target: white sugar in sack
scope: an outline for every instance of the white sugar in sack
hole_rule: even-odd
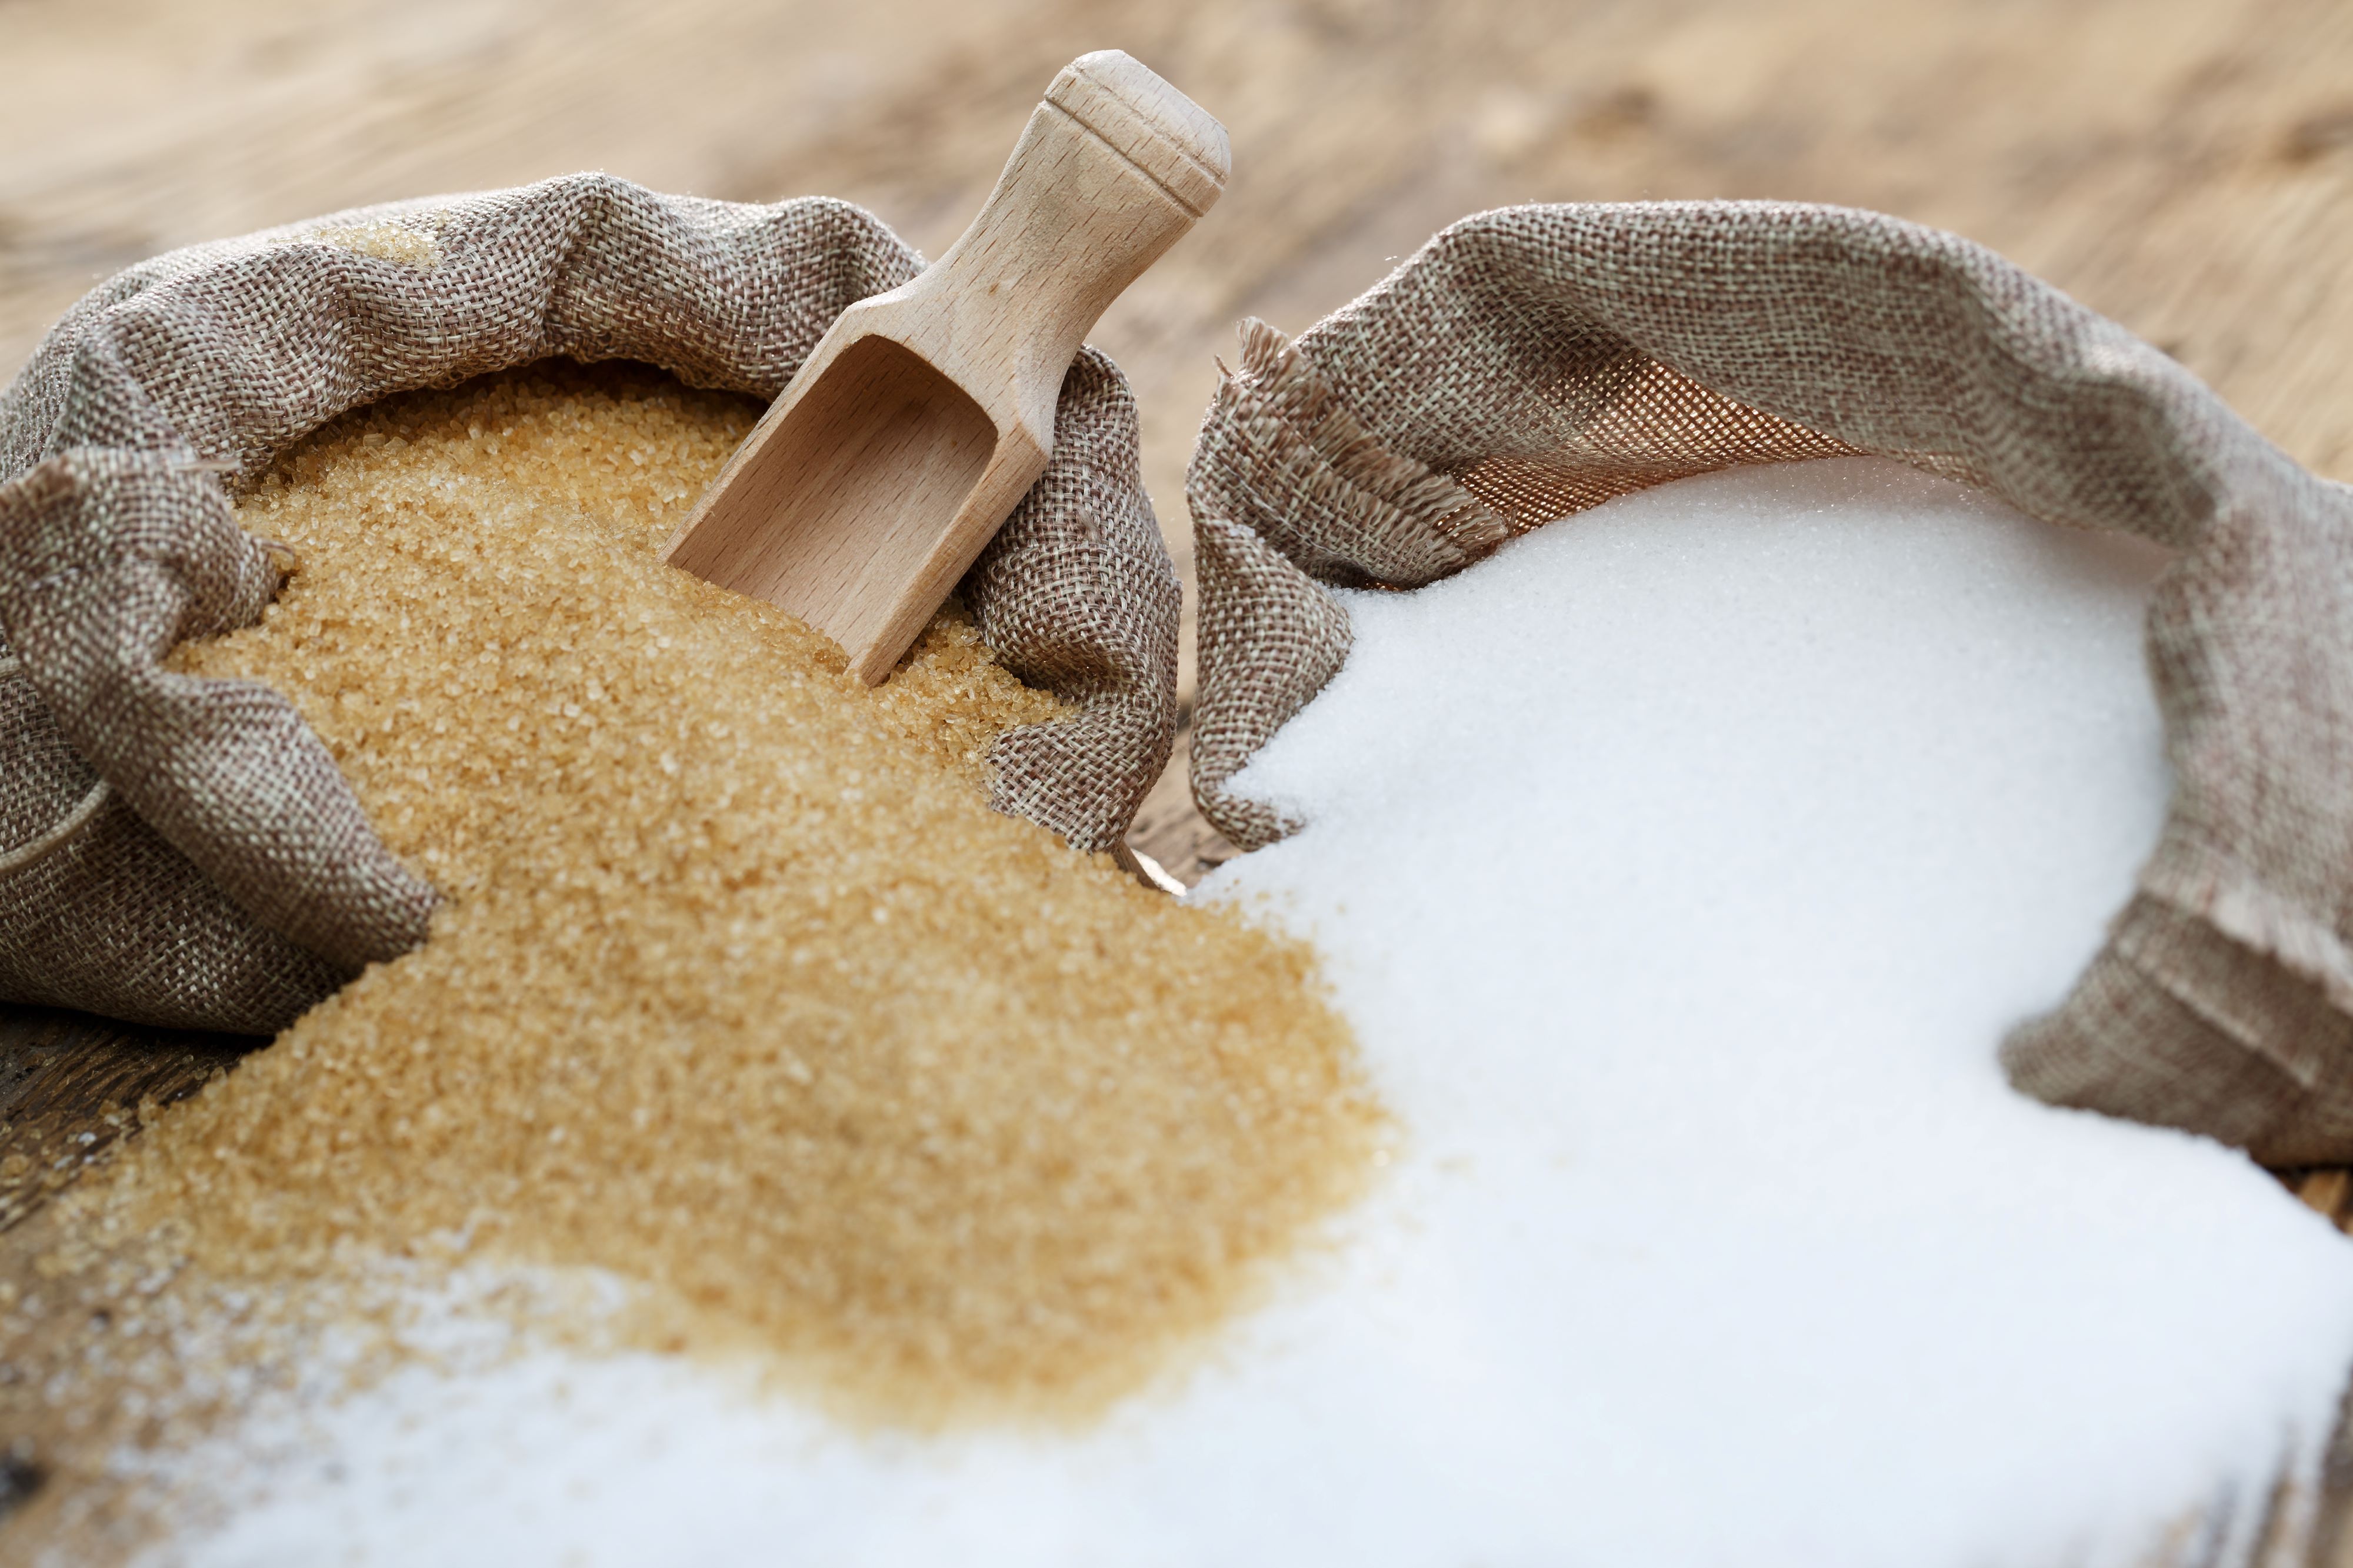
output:
[[[2193,1509],[2249,1528],[2287,1445],[2322,1442],[2353,1344],[2353,1249],[2240,1155],[2186,1136],[2042,1108],[2006,1090],[1993,1057],[2004,1030],[2062,999],[2157,839],[2169,787],[2139,631],[2158,552],[2038,524],[1980,495],[1884,461],[1848,460],[1725,473],[1659,488],[1536,532],[1482,566],[1415,595],[1349,595],[1357,643],[1339,678],[1241,776],[1240,788],[1304,814],[1309,830],[1224,872],[1218,891],[1261,894],[1325,952],[1350,1018],[1414,1132],[1411,1264],[1394,1287],[1448,1298],[1419,1327],[1461,1362],[1427,1412],[1515,1508],[1456,1520],[1465,1554],[1600,1563],[2042,1563],[2127,1556]]]
[[[2002,1031],[2063,995],[2155,839],[2168,788],[2137,627],[2156,560],[2143,549],[2059,531],[1892,464],[1845,460],[1683,480],[1545,529],[1463,575],[1412,595],[1349,595],[1358,640],[1344,671],[1240,780],[1310,818],[1305,833],[1224,869],[1208,888],[1315,940],[1406,1140],[1375,1194],[1185,1384],[1078,1436],[864,1436],[673,1362],[537,1355],[444,1377],[417,1367],[332,1408],[247,1426],[190,1459],[227,1511],[219,1530],[158,1560],[239,1565],[359,1561],[1077,1565],[1918,1564],[2129,1563],[2186,1516],[2243,1545],[2283,1465],[2310,1469],[2353,1351],[2353,1247],[2238,1154],[2185,1136],[2047,1109],[2008,1092],[1992,1057]]]

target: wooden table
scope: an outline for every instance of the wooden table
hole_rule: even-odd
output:
[[[2339,0],[1274,0],[1113,8],[1075,0],[14,0],[0,6],[0,368],[20,362],[48,322],[100,276],[163,248],[357,204],[601,167],[657,187],[752,201],[819,191],[860,201],[934,254],[965,225],[1051,73],[1086,48],[1124,47],[1225,120],[1235,172],[1220,207],[1106,315],[1096,338],[1131,374],[1143,408],[1146,475],[1181,569],[1190,564],[1180,476],[1236,319],[1254,313],[1294,332],[1357,293],[1449,220],[1509,201],[1746,196],[1846,202],[1947,226],[1997,247],[2176,354],[2295,458],[2331,478],[2353,471],[2353,7]],[[235,1060],[240,1042],[128,1029],[62,1014],[0,1008],[0,1227],[11,1224],[117,1134],[108,1106],[183,1092]],[[1189,882],[1230,851],[1190,809],[1178,757],[1131,838]],[[2306,1200],[2345,1223],[2353,1202],[2346,1172],[2290,1173]],[[2337,1543],[2353,1462],[2341,1454],[2317,1561],[2353,1563]],[[0,1509],[23,1479],[0,1459]]]

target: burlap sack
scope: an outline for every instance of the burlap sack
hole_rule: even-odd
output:
[[[1461,568],[1514,533],[1650,484],[1737,464],[1871,452],[1963,479],[2052,523],[2139,533],[2182,552],[2157,588],[2147,639],[2178,787],[2162,839],[2099,955],[2061,1008],[2017,1031],[2001,1051],[2013,1083],[2048,1100],[2206,1132],[2279,1163],[2353,1161],[2353,491],[2303,471],[2163,353],[1974,244],[1878,215],[1777,203],[1529,206],[1475,216],[1443,232],[1384,282],[1297,340],[1247,323],[1241,360],[1208,414],[1188,479],[1203,605],[1192,782],[1202,810],[1231,839],[1256,847],[1299,826],[1226,787],[1252,752],[1321,688],[1347,655],[1349,622],[1325,584],[1414,587]]]
[[[279,582],[269,548],[237,529],[227,496],[287,446],[343,412],[388,395],[552,357],[646,360],[697,384],[774,396],[842,308],[912,278],[922,261],[869,214],[828,199],[749,205],[658,195],[603,175],[577,175],[517,190],[381,206],[163,256],[111,279],[73,309],[0,399],[0,994],[170,1026],[270,1033],[359,970],[421,942],[438,896],[384,849],[322,745],[281,697],[252,683],[188,679],[159,668],[172,645],[255,621]],[[1135,407],[1116,366],[1088,350],[1065,378],[1051,464],[964,584],[985,637],[1018,674],[1079,704],[1071,720],[1009,732],[996,747],[997,804],[1092,850],[1113,847],[1166,760],[1174,726],[1177,585],[1140,481]]]

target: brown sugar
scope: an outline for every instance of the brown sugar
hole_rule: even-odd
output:
[[[301,568],[261,625],[176,655],[184,671],[262,680],[290,696],[332,749],[388,845],[448,895],[427,945],[362,976],[228,1076],[160,1117],[71,1207],[92,1234],[172,1233],[193,1278],[243,1295],[418,1258],[598,1267],[642,1283],[709,1343],[757,1344],[813,1388],[883,1420],[1085,1412],[1139,1384],[1246,1300],[1261,1269],[1359,1190],[1387,1129],[1304,949],[1236,919],[1181,905],[984,804],[988,742],[1011,724],[1052,721],[1061,709],[997,665],[963,614],[944,611],[890,682],[871,692],[845,675],[839,650],[785,615],[658,564],[653,554],[757,412],[635,368],[548,366],[384,402],[319,432],[240,501],[240,521],[299,552]]]

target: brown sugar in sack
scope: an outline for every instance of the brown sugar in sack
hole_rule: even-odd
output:
[[[922,261],[869,214],[820,197],[755,206],[658,194],[588,174],[509,191],[392,205],[171,253],[107,280],[67,314],[0,399],[0,995],[164,1025],[269,1034],[359,971],[422,940],[436,890],[387,854],[324,750],[282,698],[260,686],[174,674],[161,661],[175,643],[252,623],[275,590],[281,563],[231,521],[231,502],[291,443],[341,414],[389,395],[552,358],[644,360],[698,385],[773,397],[843,307],[912,278]],[[1166,757],[1174,727],[1176,586],[1138,474],[1134,403],[1114,365],[1087,350],[1064,380],[1052,462],[965,583],[964,598],[1009,669],[1072,702],[1075,711],[997,742],[995,802],[1092,851],[1113,845]]]
[[[2058,524],[2134,532],[2180,552],[2153,598],[2147,637],[2177,788],[2163,837],[2105,947],[2060,1009],[2015,1031],[2001,1054],[2013,1084],[2048,1100],[2208,1133],[2276,1163],[2353,1161],[2353,490],[2305,472],[2161,352],[1976,245],[1877,214],[1781,203],[1530,205],[1472,216],[1442,232],[1388,279],[1292,342],[1256,322],[1205,420],[1188,479],[1201,584],[1201,669],[1191,774],[1201,809],[1229,838],[1255,847],[1298,826],[1225,787],[1255,750],[1313,697],[1347,656],[1348,617],[1325,585],[1418,586],[1479,559],[1509,536],[1639,488],[1728,466],[1867,452],[1987,488],[2017,509]]]
[[[1088,1425],[1121,1397],[1183,1376],[1379,1171],[1395,1139],[1305,943],[1145,889],[1114,863],[989,807],[999,736],[1067,715],[1071,703],[1014,679],[959,605],[942,610],[883,686],[854,679],[840,649],[781,610],[659,564],[658,547],[757,416],[752,399],[690,389],[643,365],[550,363],[371,404],[294,445],[238,500],[237,521],[299,552],[300,567],[257,624],[174,649],[171,674],[258,682],[287,698],[327,748],[386,846],[442,891],[427,942],[364,973],[191,1098],[121,1110],[143,1129],[29,1220],[0,1263],[0,1426],[51,1478],[7,1537],[23,1552],[79,1563],[121,1561],[203,1504],[155,1481],[208,1435],[261,1419],[284,1389],[349,1391],[465,1343],[597,1354],[625,1350],[727,1362],[859,1426]]]

